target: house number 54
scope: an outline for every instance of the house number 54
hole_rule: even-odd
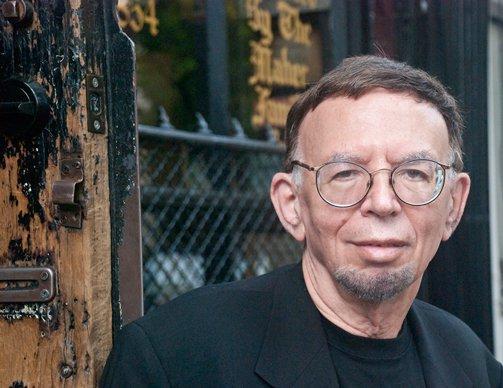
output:
[[[145,25],[149,25],[149,31],[152,36],[156,36],[159,32],[158,27],[159,21],[156,15],[156,0],[148,0],[146,4],[142,6],[140,3],[130,3],[126,1],[123,2],[119,1],[117,8],[119,16],[119,24],[122,29],[129,27],[132,31],[136,33],[142,30]]]

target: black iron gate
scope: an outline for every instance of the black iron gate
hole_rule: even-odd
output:
[[[142,220],[145,311],[174,297],[204,284],[236,280],[269,272],[277,266],[299,260],[301,253],[300,246],[283,230],[270,201],[268,193],[272,175],[281,168],[284,147],[271,142],[252,140],[242,136],[235,137],[180,131],[173,128],[140,126],[140,181],[142,201]]]

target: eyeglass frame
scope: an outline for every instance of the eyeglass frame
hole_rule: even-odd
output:
[[[453,165],[449,165],[443,164],[437,161],[425,158],[419,158],[417,159],[407,160],[392,169],[384,168],[376,170],[372,172],[368,171],[365,167],[353,162],[340,160],[341,161],[334,161],[334,160],[326,162],[318,166],[311,166],[298,160],[294,160],[289,163],[293,170],[294,165],[307,169],[308,171],[312,171],[316,173],[315,178],[315,185],[318,193],[322,200],[331,206],[338,208],[348,208],[356,205],[364,200],[367,196],[373,184],[373,178],[375,174],[381,171],[389,171],[389,183],[395,195],[401,202],[410,206],[424,206],[430,204],[438,198],[442,192],[447,178],[447,170],[451,169]],[[324,198],[320,191],[318,184],[318,178],[319,170],[325,166],[333,163],[345,163],[354,165],[362,169],[369,174],[370,178],[369,182],[367,185],[367,190],[360,200],[350,205],[335,205]],[[398,195],[392,182],[392,178],[395,171],[402,166],[408,163],[419,161],[429,161],[438,164],[443,169],[443,177],[442,186],[436,195],[430,201],[420,204],[411,204],[405,201]]]

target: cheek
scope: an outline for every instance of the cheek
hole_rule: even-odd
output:
[[[429,262],[436,252],[441,241],[445,226],[446,216],[438,207],[434,207],[430,208],[420,208],[414,209],[408,215],[409,220],[415,232],[416,243],[419,250],[418,254],[425,260]]]
[[[310,211],[305,213],[308,215],[306,221],[306,236],[308,245],[319,251],[332,252],[335,248],[335,244],[344,232],[344,227],[351,216],[350,211],[343,209],[338,209],[322,203],[315,206],[311,207]]]
[[[323,209],[320,212],[313,215],[313,222],[320,236],[328,238],[332,241],[338,237],[341,230],[343,230],[344,226],[347,222],[349,216],[345,214],[344,210],[331,208],[327,209]]]

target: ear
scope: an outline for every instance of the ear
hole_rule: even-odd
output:
[[[449,203],[449,213],[446,222],[442,240],[445,241],[450,238],[450,237],[455,230],[459,223],[463,214],[469,193],[471,183],[469,175],[465,173],[458,173],[451,184]]]
[[[299,212],[299,208],[297,188],[294,182],[293,182],[291,174],[283,173],[276,173],[272,179],[270,191],[270,196],[276,212],[284,228],[298,241],[304,241],[305,237],[305,230]]]

